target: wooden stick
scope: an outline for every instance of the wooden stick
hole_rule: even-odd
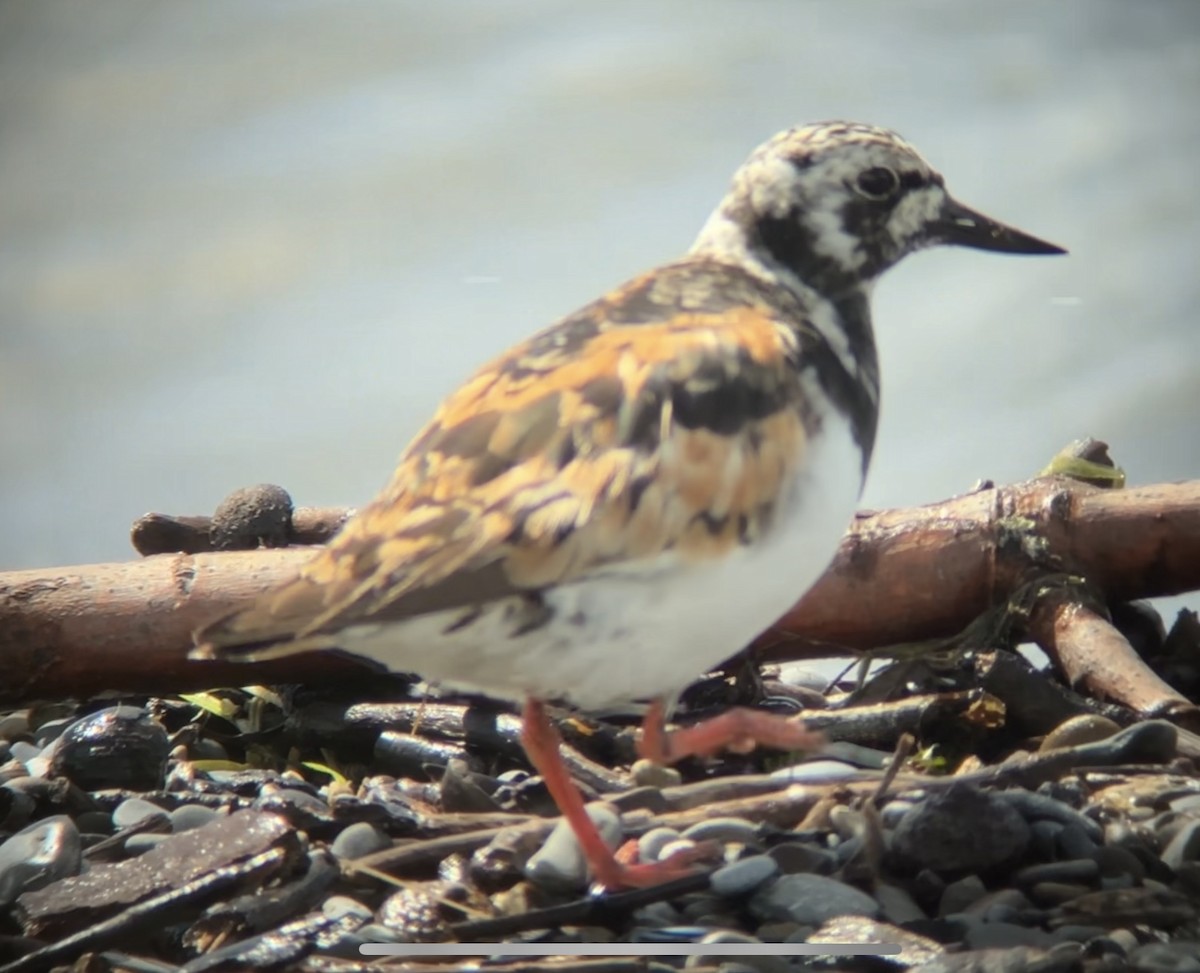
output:
[[[809,658],[953,634],[984,610],[1003,601],[1034,562],[1056,561],[1085,578],[1105,597],[1128,600],[1200,589],[1200,481],[1106,491],[1062,478],[1043,478],[1011,486],[986,489],[925,507],[860,514],[843,542],[833,565],[812,591],[778,623],[763,643],[763,658]],[[0,573],[0,703],[94,694],[102,689],[171,694],[219,685],[347,680],[366,675],[357,664],[334,654],[307,654],[264,663],[237,664],[188,660],[192,631],[206,621],[245,602],[292,575],[313,553],[309,547],[184,555],[162,554],[131,562]]]

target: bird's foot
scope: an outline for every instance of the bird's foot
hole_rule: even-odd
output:
[[[646,714],[638,749],[641,756],[655,763],[669,764],[689,756],[708,756],[725,749],[747,754],[760,744],[784,750],[811,750],[819,748],[824,742],[823,734],[808,729],[798,718],[744,708],[735,708],[693,726],[666,731],[663,706],[660,700],[655,700]]]

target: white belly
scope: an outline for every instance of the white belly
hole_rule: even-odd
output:
[[[395,626],[358,626],[344,631],[343,647],[400,671],[415,672],[427,680],[496,697],[566,699],[587,710],[674,693],[738,651],[797,601],[827,568],[852,517],[861,486],[861,454],[846,425],[831,413],[810,449],[807,462],[775,516],[767,536],[720,559],[685,566],[668,556],[634,573],[613,573],[543,593],[553,615],[547,623],[523,635],[514,635],[502,603],[491,604],[473,624],[446,632],[462,611],[422,616]]]

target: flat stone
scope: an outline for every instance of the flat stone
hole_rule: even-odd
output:
[[[818,925],[835,916],[860,915],[876,918],[881,912],[879,904],[869,895],[853,887],[824,876],[805,874],[793,874],[782,876],[762,887],[751,898],[748,905],[750,913],[759,921],[791,921],[803,925]]]
[[[757,824],[742,818],[730,817],[715,817],[695,824],[683,831],[683,836],[698,843],[703,841],[738,842],[745,844],[754,844],[758,842],[759,829]]]
[[[1038,864],[1025,867],[1018,870],[1011,877],[1018,886],[1026,887],[1046,882],[1089,884],[1098,882],[1100,875],[1100,865],[1092,858],[1084,858],[1071,861],[1062,861]]]
[[[780,869],[776,861],[766,855],[754,855],[730,863],[714,871],[710,877],[710,885],[716,894],[728,897],[738,896],[750,892],[778,873]]]

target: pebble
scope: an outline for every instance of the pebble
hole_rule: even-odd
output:
[[[784,873],[815,873],[825,875],[831,874],[836,868],[836,855],[807,842],[795,841],[788,841],[774,846],[766,853],[777,862]]]
[[[0,908],[5,908],[25,892],[42,888],[59,879],[78,874],[82,861],[80,834],[74,821],[66,815],[54,815],[29,825],[0,844]]]
[[[322,906],[322,912],[326,915],[336,919],[348,915],[358,916],[365,922],[371,920],[374,915],[373,910],[362,903],[348,896],[335,894],[326,899]]]
[[[681,838],[681,834],[676,829],[667,827],[658,827],[649,830],[637,840],[639,861],[646,862],[655,862],[660,860],[662,849],[667,845]]]
[[[154,818],[160,819],[165,822],[169,813],[162,808],[148,801],[138,798],[129,798],[121,803],[112,813],[112,825],[119,830],[131,827],[147,819]]]
[[[1053,821],[1066,825],[1074,823],[1079,825],[1093,840],[1099,843],[1103,840],[1103,828],[1099,823],[1060,801],[1040,793],[1015,789],[1011,789],[995,793],[994,797],[1014,808],[1027,820],[1031,822],[1042,819]]]
[[[196,804],[184,804],[170,812],[171,829],[175,833],[180,833],[195,829],[209,823],[217,816],[217,812],[211,808]]]
[[[554,889],[574,890],[582,888],[588,880],[588,871],[585,859],[572,830],[565,819],[560,819],[540,849],[526,863],[525,874],[528,879],[538,885]],[[595,803],[587,806],[586,810],[608,845],[614,849],[619,845],[623,833],[619,816],[607,805]]]
[[[758,825],[745,819],[733,817],[714,817],[691,826],[683,831],[683,837],[699,843],[704,841],[737,842],[748,845],[757,844],[759,839],[759,829]]]
[[[0,740],[13,741],[29,733],[29,710],[18,710],[0,715]]]
[[[926,799],[905,815],[892,834],[892,851],[902,862],[915,863],[939,873],[977,873],[1020,858],[1030,841],[1030,827],[1011,804],[972,786],[958,784]]]
[[[926,914],[906,890],[897,885],[880,882],[874,888],[874,897],[881,907],[883,919],[898,925],[905,923],[926,919]]]
[[[1040,752],[1095,742],[1106,739],[1119,732],[1121,728],[1115,721],[1096,714],[1080,714],[1066,720],[1045,736],[1039,748]]]
[[[1179,828],[1163,850],[1160,856],[1163,863],[1174,871],[1178,869],[1184,862],[1200,859],[1200,818],[1196,818]]]
[[[1094,856],[1099,847],[1098,843],[1078,824],[1072,823],[1063,826],[1062,830],[1058,833],[1057,844],[1058,850],[1062,857],[1068,859],[1079,859]]]
[[[1011,878],[1016,884],[1025,887],[1044,882],[1068,883],[1072,882],[1086,884],[1097,883],[1100,877],[1100,867],[1092,857],[1078,860],[1054,862],[1033,865],[1018,869]]]
[[[1131,967],[1141,973],[1200,973],[1200,942],[1151,943],[1141,946],[1133,950],[1129,957]]]
[[[824,759],[818,759],[791,765],[772,771],[770,777],[777,779],[793,780],[799,782],[821,782],[856,776],[861,772],[859,767],[843,761]]]
[[[49,775],[65,777],[81,789],[122,788],[133,790],[150,790],[162,784],[169,750],[168,737],[163,727],[140,708],[121,705],[100,710],[70,724],[50,748]]]
[[[780,871],[778,863],[772,858],[766,855],[754,855],[730,863],[714,871],[710,877],[710,885],[715,893],[722,896],[733,897],[747,893],[761,885]]]
[[[169,837],[169,835],[153,833],[142,833],[129,836],[125,841],[123,846],[127,854],[132,857],[136,857],[156,847]]]
[[[979,877],[975,875],[968,875],[956,881],[947,884],[942,894],[938,909],[938,915],[944,916],[965,911],[980,899],[987,893],[987,888]]]
[[[0,829],[10,832],[18,831],[26,825],[36,809],[37,803],[34,799],[18,787],[11,786],[11,781],[6,781],[0,787]]]
[[[638,786],[646,786],[658,788],[677,786],[682,783],[682,774],[674,768],[655,763],[645,759],[639,759],[630,767],[630,773],[633,780]]]
[[[791,921],[803,925],[818,925],[831,917],[844,915],[861,915],[875,918],[880,915],[880,907],[873,898],[858,889],[824,876],[800,874],[782,876],[759,889],[749,900],[748,909],[753,916],[762,921]]]
[[[361,858],[392,846],[392,840],[381,828],[367,822],[356,822],[343,829],[333,841],[330,850],[334,856],[340,860],[351,860]]]

